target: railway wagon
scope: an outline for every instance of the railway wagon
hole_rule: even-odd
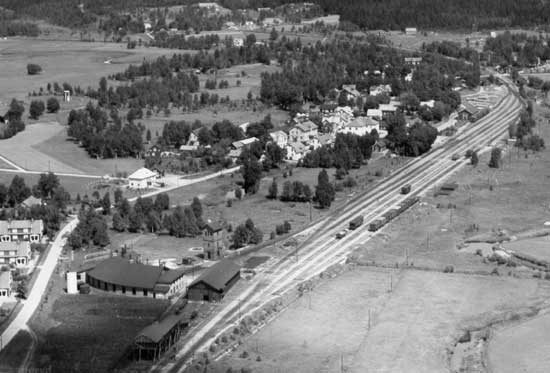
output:
[[[352,230],[353,230],[357,228],[361,225],[362,225],[364,220],[363,217],[364,216],[356,216],[349,224],[349,229]]]
[[[385,219],[381,218],[382,219],[378,219],[370,223],[368,229],[369,231],[374,232],[381,228],[385,223]]]

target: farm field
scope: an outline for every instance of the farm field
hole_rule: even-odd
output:
[[[158,318],[168,305],[167,301],[144,298],[135,298],[106,294],[102,293],[98,295],[60,295],[54,302],[49,312],[40,312],[34,316],[31,326],[39,336],[39,341],[33,357],[33,365],[37,368],[51,367],[51,371],[78,371],[97,372],[108,371],[123,355],[130,342],[140,330]]]
[[[56,41],[20,38],[10,38],[6,40],[0,40],[0,63],[2,67],[0,74],[0,85],[2,89],[0,96],[0,109],[14,97],[25,100],[27,93],[46,86],[48,82],[69,83],[74,86],[80,86],[84,88],[90,86],[97,87],[100,78],[123,70],[130,64],[137,64],[142,62],[144,58],[153,58],[163,55],[175,53],[174,50],[155,48],[137,48],[129,51],[124,43],[119,44],[98,42]],[[41,66],[43,71],[40,75],[28,76],[26,70],[27,63],[35,63]],[[112,60],[110,64],[103,63],[108,60]]]
[[[536,258],[542,260],[550,261],[550,236],[527,239],[504,243],[503,246],[505,248],[513,251],[531,256]]]
[[[550,364],[550,354],[548,354],[550,347],[548,336],[548,331],[550,327],[550,314],[544,314],[532,319],[521,323],[508,326],[498,330],[494,333],[489,345],[488,353],[489,365],[493,372],[508,373],[522,372],[541,373],[548,371]]]
[[[27,354],[27,351],[33,341],[29,333],[25,331],[19,331],[6,347],[0,353],[0,372],[11,372],[18,371]]]
[[[548,295],[550,290],[545,282],[502,277],[449,274],[419,271],[406,271],[395,287],[390,299],[380,314],[375,316],[374,327],[361,344],[351,367],[351,372],[380,371],[400,371],[441,372],[448,370],[447,349],[461,334],[466,327],[483,324],[500,313],[534,302]]]

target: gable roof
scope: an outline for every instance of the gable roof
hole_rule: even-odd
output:
[[[21,202],[21,205],[29,207],[36,205],[40,205],[42,204],[42,200],[39,198],[35,197],[32,195]]]
[[[17,256],[20,257],[29,256],[31,251],[30,245],[30,241],[7,241],[9,242],[4,242],[0,243],[0,252],[5,251],[16,251],[16,255],[8,255],[11,257]],[[5,255],[0,255],[3,256]]]
[[[5,235],[9,234],[8,229],[30,229],[32,234],[42,234],[43,228],[43,222],[40,218],[36,220],[4,220],[0,221],[0,235]]]
[[[379,109],[368,109],[366,115],[369,117],[381,117],[382,115],[382,111]]]
[[[156,177],[157,173],[150,170],[146,168],[140,168],[130,175],[129,174],[128,179],[142,180],[147,179],[152,177]]]
[[[239,149],[243,147],[251,144],[257,141],[260,141],[255,137],[252,137],[233,142],[232,145],[235,149]]]
[[[127,287],[133,287],[152,290],[160,277],[163,270],[161,267],[146,265],[138,263],[131,263],[125,259],[118,257],[112,257],[97,264],[88,274],[92,277],[98,280]]]
[[[184,315],[171,314],[159,321],[156,321],[143,329],[137,334],[136,339],[142,337],[143,337],[155,343],[159,342],[177,325],[184,322]]]
[[[189,287],[191,287],[201,282],[206,284],[214,289],[218,291],[222,291],[225,289],[226,285],[234,276],[240,272],[240,267],[235,263],[227,259],[225,259],[206,269],[196,280],[191,283]]]
[[[358,117],[343,126],[348,127],[359,128],[363,127],[374,126],[378,125],[378,122],[374,121],[372,118],[368,117]]]
[[[380,104],[379,106],[379,110],[383,111],[382,112],[386,111],[389,112],[393,112],[397,110],[397,107],[392,104]]]
[[[311,121],[309,120],[306,121],[298,124],[294,127],[304,132],[307,132],[315,130],[317,130],[317,125]]]
[[[283,131],[279,130],[270,133],[271,138],[274,140],[280,136],[287,138],[289,136]]]
[[[11,284],[12,278],[11,273],[8,269],[8,271],[0,271],[0,289],[7,289],[11,288]]]
[[[461,112],[465,111],[472,115],[478,113],[479,111],[479,109],[468,102],[466,101],[462,103],[461,107],[462,108],[458,111]]]
[[[223,228],[222,224],[219,222],[207,222],[204,227],[204,229],[208,230],[211,232],[217,232],[222,230]]]

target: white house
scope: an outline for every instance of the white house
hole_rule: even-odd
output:
[[[11,293],[11,289],[12,277],[11,271],[7,270],[9,271],[1,271],[0,274],[0,300],[4,298],[6,298],[10,297]]]
[[[241,132],[246,133],[247,130],[250,125],[250,122],[246,122],[241,124],[240,123],[239,128],[243,131]]]
[[[317,126],[312,122],[308,120],[307,122],[299,123],[294,127],[290,131],[290,142],[309,142],[310,138],[317,137],[318,133]]]
[[[347,123],[353,119],[353,110],[348,106],[344,106],[340,107],[340,106],[335,109],[335,114],[339,116],[343,122]]]
[[[44,228],[42,219],[34,220],[6,220],[0,221],[0,242],[21,241],[40,242]]]
[[[416,36],[417,32],[417,28],[415,27],[409,27],[405,28],[405,34],[409,36]]]
[[[431,99],[433,100],[425,101],[420,101],[420,105],[418,106],[426,106],[430,108],[433,108],[435,104],[435,100]]]
[[[184,145],[190,146],[194,146],[198,147],[200,145],[199,141],[198,136],[199,135],[194,132],[191,132],[188,139],[187,143]]]
[[[359,136],[363,136],[368,133],[375,129],[379,132],[379,123],[371,118],[367,117],[357,117],[352,121],[343,126],[344,127],[338,131],[344,133],[349,133],[354,134]]]
[[[350,84],[348,85],[343,85],[342,87],[342,91],[344,91],[348,100],[352,99],[356,99],[361,96],[360,92],[356,89],[356,85],[354,84]]]
[[[244,39],[242,38],[233,38],[233,46],[236,47],[243,47],[244,45]]]
[[[249,138],[233,142],[231,146],[231,149],[228,155],[229,157],[234,159],[239,158],[244,148],[257,141],[259,141],[256,137],[252,137],[250,138]]]
[[[263,26],[273,26],[278,25],[283,23],[283,20],[279,18],[273,17],[268,17],[263,20]]]
[[[151,30],[152,28],[152,27],[151,23],[147,22],[145,22],[143,23],[145,32],[147,32]]]
[[[146,168],[141,168],[128,176],[129,184],[130,189],[143,189],[150,188],[154,182],[157,177],[157,173]]]
[[[387,95],[391,94],[391,86],[388,84],[384,84],[386,85],[381,85],[373,86],[369,87],[369,94],[372,96],[376,96],[382,94],[387,94]]]
[[[283,149],[285,149],[288,143],[288,135],[283,131],[279,130],[270,133],[270,136],[273,142]]]
[[[383,117],[388,115],[391,114],[395,114],[396,110],[397,112],[397,108],[395,105],[391,104],[381,104],[380,106],[379,104],[379,109],[382,113],[382,115]]]
[[[30,260],[31,256],[31,250],[29,241],[12,241],[10,242],[4,242],[0,243],[0,266],[5,265],[13,264],[17,267],[22,267],[27,265]]]
[[[381,110],[379,109],[368,109],[366,115],[368,117],[374,119],[382,119],[383,114]]]
[[[419,65],[422,61],[422,57],[405,57],[404,60],[405,64],[413,66]]]
[[[307,153],[309,151],[309,147],[307,147],[303,144],[299,142],[295,142],[288,145],[287,146],[287,160],[294,161],[298,161],[304,157]]]

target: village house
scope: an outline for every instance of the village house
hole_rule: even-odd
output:
[[[417,32],[417,28],[415,27],[409,27],[405,28],[405,34],[408,36],[416,36]]]
[[[273,142],[279,146],[280,148],[285,149],[288,143],[288,135],[283,131],[279,130],[270,133],[270,136]]]
[[[11,296],[12,275],[10,270],[6,271],[0,271],[0,300],[7,298]]]
[[[280,25],[278,24],[283,24],[283,20],[279,18],[275,17],[268,17],[263,20],[262,24],[264,27],[273,26]]]
[[[195,301],[202,301],[215,302],[220,301],[240,278],[240,266],[229,260],[225,259],[206,269],[196,280],[194,280],[189,286],[187,292],[187,299]]]
[[[26,208],[30,208],[33,206],[41,206],[43,203],[42,199],[35,197],[32,195],[21,202],[20,206]]]
[[[21,241],[40,242],[44,228],[42,219],[34,220],[6,220],[0,221],[0,242]]]
[[[225,231],[222,225],[218,222],[212,222],[208,221],[203,230],[203,239],[205,243],[204,251],[205,259],[210,260],[216,260],[222,258],[225,248]]]
[[[290,161],[298,161],[304,157],[307,153],[309,151],[309,147],[300,142],[295,142],[288,144],[286,148],[287,152],[287,156],[286,159]]]
[[[382,117],[384,118],[391,114],[395,114],[397,110],[397,108],[395,105],[391,104],[381,104],[379,105],[379,109],[382,113]]]
[[[289,131],[290,138],[290,142],[308,142],[312,138],[317,137],[318,133],[317,125],[310,121],[305,121],[307,122],[299,123]]]
[[[10,242],[4,242],[0,243],[0,265],[7,265],[12,264],[18,267],[22,267],[26,266],[29,262],[31,258],[31,250],[29,241],[12,241]]]
[[[246,133],[246,132],[249,126],[250,126],[250,122],[247,122],[243,123],[238,126],[242,131],[245,135]]]
[[[388,84],[383,85],[382,83],[382,85],[378,85],[369,87],[369,93],[371,96],[375,96],[379,95],[384,94],[390,95],[392,90],[391,91],[391,86]]]
[[[346,84],[342,86],[342,91],[344,91],[346,95],[347,100],[354,100],[361,96],[361,93],[356,89],[356,85],[355,84],[351,84],[347,85]]]
[[[337,132],[344,133],[349,133],[354,134],[358,136],[363,136],[369,133],[374,129],[378,131],[380,130],[379,123],[371,118],[367,117],[357,117],[352,121],[343,126],[344,127]]]
[[[194,146],[198,147],[200,144],[198,136],[199,129],[191,132],[187,141],[185,145],[190,146]]]
[[[366,115],[368,117],[377,120],[381,120],[383,116],[383,114],[381,110],[379,109],[368,109]]]
[[[244,39],[242,38],[233,38],[233,46],[236,47],[243,47],[244,45]]]
[[[251,145],[253,143],[259,141],[256,137],[252,137],[250,138],[249,138],[233,142],[231,146],[231,149],[228,156],[234,159],[239,158],[244,148]]]
[[[128,176],[129,184],[129,188],[134,189],[146,189],[152,187],[154,182],[157,177],[157,173],[146,168],[141,168]]]
[[[422,61],[422,57],[406,57],[405,56],[404,61],[406,65],[415,66],[419,65]]]
[[[347,106],[340,106],[335,109],[335,114],[340,117],[342,122],[346,123],[352,120],[353,118],[353,111],[351,107]]]
[[[435,100],[431,99],[433,100],[424,101],[420,101],[420,105],[418,106],[425,106],[431,108],[433,108],[435,104]]]
[[[162,150],[158,145],[153,145],[146,151],[145,156],[147,158],[156,158],[160,157]]]

